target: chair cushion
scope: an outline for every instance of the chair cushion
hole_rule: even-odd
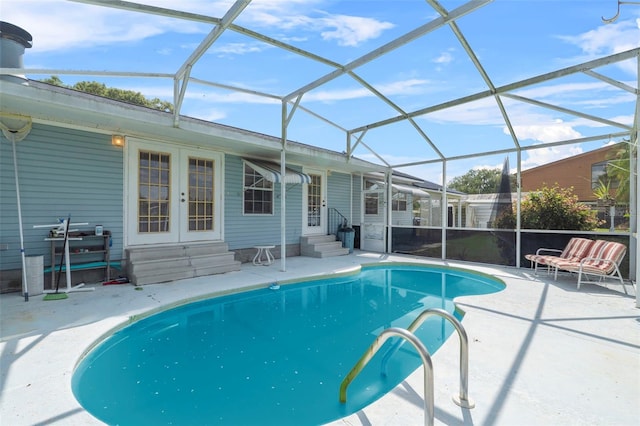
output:
[[[582,271],[588,273],[602,275],[608,275],[614,272],[617,266],[620,264],[626,253],[626,246],[620,243],[598,240],[598,245],[594,244],[594,250],[591,250],[585,258],[586,260],[582,264]],[[580,262],[557,262],[558,269],[563,269],[569,271],[576,272],[580,270]],[[596,246],[601,246],[600,251],[595,250]]]
[[[606,241],[600,240],[593,241],[593,240],[580,239],[581,241],[577,242],[572,251],[568,253],[568,257],[558,257],[554,259],[549,259],[549,263],[556,268],[566,270],[573,270],[574,268],[578,268],[581,260],[588,257],[599,257],[602,250],[606,243]]]
[[[606,242],[599,256],[598,255],[599,260],[586,260],[583,264],[583,269],[588,268],[591,270],[597,270],[607,274],[612,273],[615,269],[614,264],[619,265],[626,253],[626,247],[622,244],[614,242]]]
[[[582,259],[592,252],[594,248],[594,241],[590,239],[574,237],[569,242],[562,253],[559,257],[563,259],[574,261],[578,261]],[[594,250],[599,250],[603,247],[599,246]]]
[[[530,261],[542,265],[555,265],[555,262],[566,260],[570,262],[579,261],[586,256],[592,246],[594,241],[589,239],[577,237],[572,237],[560,255],[530,254],[525,255],[525,258]]]
[[[537,263],[543,265],[547,265],[548,263],[547,257],[548,258],[553,256],[542,255],[532,254],[528,254],[524,257],[528,260],[534,263]]]

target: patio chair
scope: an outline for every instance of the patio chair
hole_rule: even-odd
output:
[[[547,272],[549,272],[551,266],[551,262],[559,260],[578,261],[586,256],[594,242],[595,241],[586,238],[572,237],[564,249],[543,248],[539,248],[535,254],[529,254],[525,255],[526,259],[532,262],[533,269],[536,276],[539,265],[547,266]]]
[[[608,277],[618,278],[626,294],[627,292],[623,279],[619,270],[619,266],[626,254],[626,246],[620,243],[601,240],[597,240],[592,246],[593,250],[590,250],[586,256],[578,261],[556,260],[551,261],[551,266],[555,268],[556,278],[558,269],[578,273],[578,277],[577,288],[580,289],[582,282],[590,282],[589,277],[590,275],[599,277],[599,282],[601,282]]]

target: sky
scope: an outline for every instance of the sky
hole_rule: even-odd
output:
[[[602,20],[616,15],[616,0],[495,0],[456,20],[457,31],[469,45],[486,78],[478,70],[451,26],[438,27],[419,38],[358,67],[304,94],[300,104],[314,114],[298,109],[293,114],[286,134],[290,140],[342,152],[346,150],[347,131],[411,112],[501,86],[640,46],[640,5],[622,5],[617,21],[607,24]],[[181,114],[280,137],[282,113],[281,100],[200,84],[204,81],[283,97],[336,70],[331,64],[343,66],[440,16],[425,0],[253,0],[233,23],[328,60],[322,63],[249,37],[241,31],[225,30],[193,66]],[[24,52],[24,68],[55,70],[65,84],[90,80],[173,102],[173,79],[164,77],[110,77],[91,75],[67,75],[63,71],[76,70],[174,74],[213,29],[212,24],[62,0],[1,0],[0,19],[23,28],[33,35],[33,47]],[[414,124],[404,121],[368,130],[355,150],[354,156],[380,164],[380,157],[392,165],[420,164],[397,169],[437,183],[443,178],[443,166],[435,161],[441,156],[447,157],[446,181],[479,166],[501,168],[506,154],[470,156],[515,147],[495,98],[489,98],[415,117]],[[636,95],[582,73],[516,90],[517,95],[628,125],[633,123]],[[525,147],[623,131],[619,128],[582,117],[503,97],[502,101],[520,145]],[[522,153],[523,170],[620,141],[605,138],[592,142],[531,149]],[[144,0],[139,3],[221,18],[233,2],[196,0]],[[633,59],[601,67],[596,72],[637,89],[639,64]],[[442,0],[439,4],[450,13],[467,2]],[[26,74],[31,79],[44,79],[51,74]],[[367,84],[385,97],[393,106],[373,94]],[[508,155],[512,167],[516,164],[515,154]],[[315,117],[320,114],[335,126]]]

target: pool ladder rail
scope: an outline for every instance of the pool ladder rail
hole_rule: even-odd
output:
[[[422,342],[413,334],[429,316],[439,316],[451,322],[459,335],[460,343],[460,389],[459,394],[452,396],[453,401],[462,408],[472,409],[476,405],[468,396],[468,338],[463,326],[455,317],[445,310],[436,308],[430,308],[425,310],[405,329],[394,327],[383,330],[343,380],[340,387],[340,394],[339,399],[341,403],[345,403],[347,398],[346,393],[349,385],[368,363],[387,340],[394,336],[404,339],[395,343],[384,356],[381,363],[381,374],[386,376],[387,364],[392,355],[396,353],[406,340],[414,346],[421,358],[424,369],[424,423],[428,426],[434,425],[434,400],[433,367],[430,354]]]

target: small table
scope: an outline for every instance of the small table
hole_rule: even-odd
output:
[[[262,265],[267,266],[272,264],[275,258],[269,250],[276,247],[273,245],[261,245],[259,246],[254,246],[255,249],[257,249],[257,252],[253,259],[253,265]]]

